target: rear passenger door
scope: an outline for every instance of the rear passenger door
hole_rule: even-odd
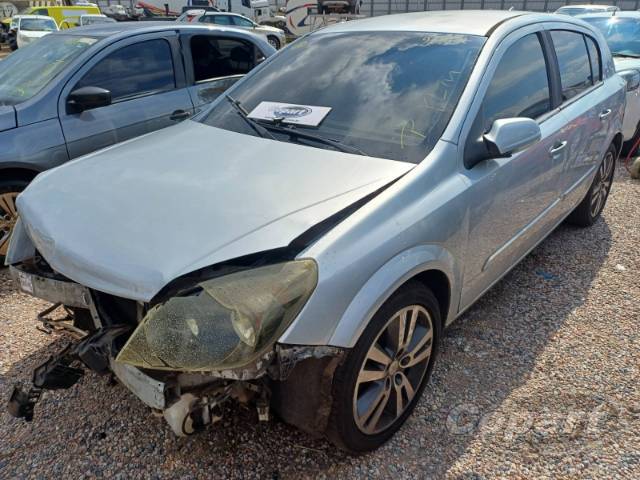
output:
[[[174,32],[139,36],[111,45],[80,69],[65,87],[59,101],[59,114],[70,158],[76,157],[119,142],[172,125],[189,117],[194,111],[186,85],[177,36]],[[112,104],[77,113],[67,111],[66,102],[69,93],[79,88],[88,86],[98,87],[110,90],[112,97]]]
[[[559,187],[565,210],[571,208],[584,194],[584,185],[596,165],[600,163],[607,147],[607,139],[612,128],[611,121],[615,118],[614,111],[618,100],[612,96],[612,91],[603,87],[602,57],[596,41],[590,36],[578,31],[553,29],[549,33],[559,68],[561,99],[561,113],[566,122],[564,138],[567,144],[562,173],[559,177]]]
[[[264,60],[265,56],[256,45],[247,40],[218,34],[193,34],[183,36],[182,43],[189,46],[186,56],[186,63],[187,81],[190,86],[188,90],[197,113],[203,106],[215,99],[258,64]]]

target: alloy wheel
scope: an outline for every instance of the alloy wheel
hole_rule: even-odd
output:
[[[612,176],[615,159],[613,153],[607,152],[600,166],[596,182],[591,191],[590,210],[592,217],[596,217],[600,212],[604,206],[612,181]]]
[[[8,248],[10,236],[18,217],[15,203],[19,192],[9,192],[0,194],[0,256],[6,256]]]
[[[353,400],[353,413],[356,424],[363,433],[373,435],[390,427],[408,408],[420,387],[428,367],[433,345],[433,326],[432,317],[426,309],[419,305],[411,305],[400,310],[393,315],[382,329],[369,349],[358,374]]]

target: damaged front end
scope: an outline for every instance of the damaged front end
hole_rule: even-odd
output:
[[[168,290],[164,297],[147,304],[112,296],[86,288],[48,269],[45,260],[37,258],[11,266],[11,274],[22,291],[70,308],[74,318],[73,331],[85,334],[78,341],[66,347],[34,370],[32,387],[27,391],[16,386],[9,402],[9,412],[28,421],[33,418],[34,408],[44,390],[68,388],[82,378],[84,366],[100,374],[112,374],[150,408],[162,414],[177,435],[189,435],[222,418],[222,404],[230,400],[255,404],[260,420],[267,420],[273,407],[284,420],[312,433],[318,433],[328,417],[332,375],[344,352],[335,347],[282,345],[275,343],[302,309],[317,284],[317,266],[313,260],[294,260],[235,271],[187,283],[181,282],[179,288]],[[51,330],[52,322],[40,317]],[[305,385],[313,385],[313,393]]]

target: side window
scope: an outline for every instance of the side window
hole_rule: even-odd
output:
[[[599,49],[594,39],[588,36],[584,36],[587,46],[590,60],[591,64],[591,71],[592,75],[593,83],[597,83],[598,81],[602,80],[602,69],[601,58],[600,54]]]
[[[160,39],[142,42],[119,49],[101,60],[82,78],[75,88],[87,86],[97,86],[111,91],[113,101],[121,100],[146,94],[175,89],[175,80],[173,63],[170,45],[167,41]]]
[[[483,127],[484,132],[488,131],[495,120],[504,118],[521,117],[536,118],[551,110],[550,90],[545,59],[540,41],[537,34],[530,34],[517,41],[506,52],[500,61],[486,93],[481,111],[484,116]]]
[[[247,73],[252,69],[255,63],[255,50],[253,45],[240,40],[212,36],[196,35],[191,38],[191,51],[194,68],[195,83],[218,78]]]
[[[587,48],[585,42],[584,37],[581,33],[568,31],[559,31],[552,31],[551,34],[557,57],[560,71],[563,101],[571,99],[593,85],[592,76]]]
[[[215,24],[222,25],[232,25],[231,17],[227,15],[214,15],[213,17],[212,15]]]
[[[48,10],[47,8],[41,8],[36,10],[31,14],[36,15],[42,15],[47,16],[49,15]]]
[[[249,28],[253,27],[253,23],[249,20],[241,17],[235,16],[234,15],[233,20],[234,24],[241,27],[249,27]]]

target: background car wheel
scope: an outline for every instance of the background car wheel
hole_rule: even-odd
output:
[[[570,223],[582,227],[587,227],[593,225],[600,215],[606,203],[611,187],[613,179],[617,154],[615,146],[611,145],[605,154],[591,186],[585,197],[566,220]]]
[[[10,180],[8,181],[0,181],[0,267],[3,266],[9,243],[10,236],[17,219],[17,213],[15,204],[16,198],[20,192],[24,190],[29,183],[21,180]]]
[[[276,49],[279,49],[280,47],[280,42],[277,37],[272,36],[268,36],[267,39],[268,39],[268,43]]]
[[[430,290],[418,282],[411,281],[398,290],[377,312],[344,362],[337,370],[333,382],[333,403],[326,436],[339,448],[354,453],[364,452],[376,449],[388,440],[402,425],[413,410],[428,380],[436,354],[441,331],[441,320],[438,301]]]

